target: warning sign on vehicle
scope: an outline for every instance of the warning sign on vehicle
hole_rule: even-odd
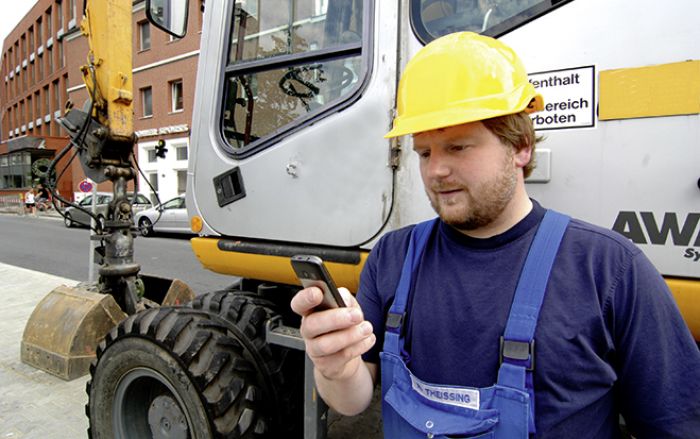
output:
[[[595,66],[585,66],[576,68],[547,71],[529,74],[529,80],[544,99],[544,111],[533,113],[531,116],[536,130],[546,130],[591,127],[595,127]]]

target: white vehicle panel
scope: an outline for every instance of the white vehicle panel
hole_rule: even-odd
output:
[[[392,171],[389,165],[390,142],[381,138],[390,127],[395,88],[396,41],[395,20],[388,20],[397,6],[382,1],[375,9],[374,32],[378,37],[373,46],[372,75],[358,102],[340,112],[329,116],[287,137],[272,147],[245,159],[236,160],[222,153],[219,143],[216,112],[220,100],[217,96],[222,84],[208,84],[196,91],[205,97],[197,100],[202,105],[195,111],[194,132],[198,137],[196,159],[190,161],[193,201],[189,206],[205,219],[207,227],[216,234],[341,246],[353,246],[368,240],[379,231],[389,215],[392,199]],[[237,166],[240,170],[246,191],[246,197],[219,208],[211,178]],[[222,4],[214,3],[207,19],[213,20],[225,15]],[[222,51],[223,39],[217,42],[202,38],[207,50]],[[219,35],[226,24],[222,20],[212,27],[212,34]],[[318,218],[318,227],[308,227],[311,218]],[[213,79],[221,76],[217,73],[204,72]],[[209,56],[203,49],[202,57]]]

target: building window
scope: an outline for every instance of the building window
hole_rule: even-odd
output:
[[[153,205],[159,204],[158,203],[158,199],[157,195],[158,189],[158,174],[155,172],[148,174],[148,180],[150,184],[151,193],[150,194],[150,198]]]
[[[52,72],[54,67],[53,60],[53,50],[51,47],[47,49],[47,70],[48,72]]]
[[[28,49],[30,53],[34,52],[35,50],[35,44],[33,27],[30,27],[28,31],[28,41],[29,47]]]
[[[63,13],[62,2],[59,1],[58,0],[56,4],[57,26],[59,30],[63,29]]]
[[[46,20],[47,38],[51,38],[53,33],[52,16],[52,12],[50,7],[46,12]]]
[[[69,8],[70,20],[75,19],[76,15],[76,1],[74,0],[70,0],[69,3]]]
[[[187,180],[187,171],[185,170],[178,170],[177,173],[177,191],[178,195],[186,192]]]
[[[41,109],[41,98],[40,91],[36,91],[34,97],[34,118],[37,119],[33,122],[36,123],[36,120],[41,120],[42,116]],[[40,133],[40,126],[35,126],[36,131]]]
[[[171,112],[177,112],[182,111],[184,107],[183,100],[183,84],[182,80],[178,80],[170,82],[171,98]]]
[[[37,83],[43,79],[44,73],[44,67],[43,62],[44,64],[44,59],[42,55],[37,56],[37,63],[36,61],[38,73]]]
[[[148,149],[147,152],[147,159],[148,163],[155,163],[157,159],[156,153],[155,149]]]
[[[150,50],[151,46],[150,24],[146,21],[138,23],[139,35],[139,42],[140,46],[139,47],[140,51]]]
[[[7,111],[7,128],[9,131],[8,138],[12,138],[14,134],[14,122],[13,118],[14,116],[12,112],[12,108],[8,108]]]
[[[68,80],[68,72],[63,75],[61,86],[62,84],[61,91],[61,102],[68,102],[68,92],[67,88]],[[61,109],[61,107],[58,108]]]
[[[58,111],[59,110],[61,106],[59,81],[57,80],[53,82],[53,94],[52,107],[54,111]]]
[[[48,85],[43,88],[43,92],[44,108],[45,114],[50,114],[50,92],[49,87]]]
[[[18,152],[0,156],[0,188],[5,189],[10,189],[23,188],[31,186],[32,180],[31,162],[32,158],[30,152]]]
[[[61,68],[65,67],[65,60],[64,53],[63,40],[59,40],[58,43],[58,47],[59,67]]]
[[[27,121],[28,129],[31,131],[32,128],[29,127],[33,127],[33,101],[31,96],[30,96],[28,97],[27,98]]]
[[[20,107],[20,117],[19,124],[17,125],[21,125],[21,132],[25,132],[26,128],[26,123],[25,116],[26,118],[25,107],[25,101],[21,99],[19,109]]]
[[[44,44],[43,39],[42,27],[43,25],[42,20],[43,19],[39,18],[36,23],[36,42],[37,46],[40,46]]]
[[[188,150],[186,145],[184,146],[176,146],[175,151],[176,149],[176,160],[180,161],[181,160],[187,160],[188,158]]]
[[[143,105],[142,106],[143,113],[143,117],[148,117],[153,115],[152,110],[152,87],[146,87],[141,89],[141,97]]]

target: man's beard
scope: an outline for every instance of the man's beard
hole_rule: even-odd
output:
[[[467,203],[455,211],[450,209],[448,205],[442,206],[437,196],[433,197],[428,193],[431,205],[443,222],[461,231],[471,231],[489,225],[500,216],[514,196],[517,180],[517,172],[512,166],[512,155],[504,165],[502,172],[489,181],[480,184],[472,188],[460,186],[467,198]],[[430,191],[437,192],[443,187],[448,189],[454,186],[439,183],[432,186]]]

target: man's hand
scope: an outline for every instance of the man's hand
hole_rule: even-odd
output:
[[[315,365],[317,372],[330,381],[343,381],[354,378],[363,362],[360,356],[369,350],[376,342],[376,338],[372,331],[372,325],[365,320],[358,303],[345,287],[338,289],[348,307],[317,311],[313,309],[322,302],[322,291],[314,286],[299,291],[291,301],[292,310],[303,317],[300,332],[305,341],[306,352]]]

